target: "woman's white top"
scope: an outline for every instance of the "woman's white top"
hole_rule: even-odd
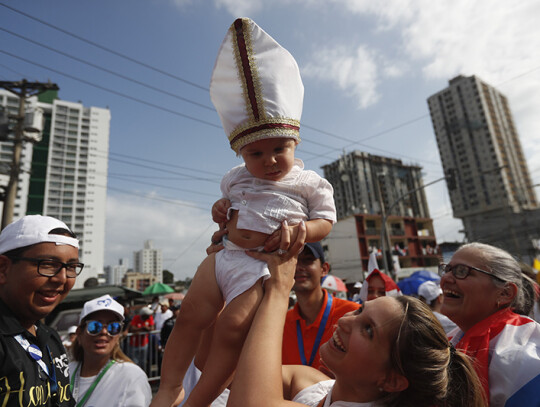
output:
[[[108,370],[102,378],[83,407],[123,406],[121,407],[148,407],[151,401],[152,394],[148,379],[144,371],[134,363],[117,361]],[[96,378],[96,375],[91,377],[75,377],[75,385],[79,384],[76,392],[78,401],[83,398],[86,392]],[[76,369],[80,362],[70,362],[69,367],[70,375],[77,370],[76,375],[80,376],[80,367]]]
[[[292,401],[303,404],[310,407],[316,407],[325,396],[327,396],[323,407],[374,407],[381,406],[381,404],[374,402],[359,403],[355,402],[336,401],[331,404],[332,390],[335,380],[327,380],[315,384],[302,390],[294,397]]]

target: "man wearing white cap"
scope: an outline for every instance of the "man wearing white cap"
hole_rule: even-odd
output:
[[[456,328],[456,324],[447,317],[439,312],[442,306],[443,296],[442,297],[443,292],[438,283],[431,281],[426,281],[419,286],[418,291],[419,298],[432,308],[431,309],[443,327],[447,334],[455,328]]]
[[[0,399],[2,406],[74,406],[75,403],[69,389],[68,358],[60,338],[57,333],[40,322],[64,299],[73,286],[84,265],[79,262],[78,240],[66,224],[54,218],[40,215],[28,215],[7,226],[0,235]]]
[[[295,158],[295,149],[300,140],[299,129],[303,100],[303,87],[298,66],[292,55],[250,19],[240,18],[232,24],[219,50],[210,85],[210,96],[219,115],[232,149],[245,161],[227,173],[220,184],[223,196],[212,208],[213,220],[228,228],[228,234],[224,242],[225,250],[208,256],[200,266],[181,308],[178,322],[174,328],[165,351],[160,388],[153,406],[170,406],[182,389],[178,382],[183,378],[200,342],[201,332],[215,321],[225,302],[226,306],[216,323],[214,336],[200,381],[189,396],[185,406],[206,406],[219,395],[229,382],[256,309],[262,297],[262,282],[270,276],[266,263],[248,256],[245,250],[278,250],[281,255],[288,247],[279,247],[281,243],[280,227],[287,222],[291,225],[291,241],[295,240],[300,222],[305,222],[308,242],[319,241],[329,233],[336,218],[331,184],[314,172],[304,170],[302,161]]]

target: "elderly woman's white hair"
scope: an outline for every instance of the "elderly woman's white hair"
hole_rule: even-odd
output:
[[[503,287],[507,282],[515,284],[517,288],[517,292],[515,297],[509,306],[514,312],[528,316],[534,305],[534,283],[527,275],[523,273],[519,262],[508,252],[500,248],[487,244],[476,242],[463,245],[459,248],[456,253],[464,249],[471,248],[477,249],[481,254],[481,258],[488,270],[495,276],[505,281],[500,281],[496,279],[491,279],[496,286]]]

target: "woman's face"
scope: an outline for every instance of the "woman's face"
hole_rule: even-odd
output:
[[[441,279],[440,285],[443,291],[443,301],[441,309],[441,313],[445,315],[460,327],[465,332],[474,325],[494,313],[498,310],[497,303],[500,297],[501,289],[496,286],[492,277],[483,273],[471,269],[469,275],[464,279],[456,279],[452,273],[446,273]],[[475,267],[490,272],[478,248],[465,248],[456,252],[449,263],[450,266],[460,264]]]
[[[379,392],[379,387],[383,387],[388,374],[392,371],[390,360],[390,352],[392,344],[396,341],[397,333],[404,313],[400,304],[392,297],[385,296],[365,303],[359,310],[347,314],[339,319],[333,338],[320,347],[320,355],[325,365],[335,374],[336,378],[349,382],[356,388],[360,387],[370,391]]]
[[[107,333],[107,326],[109,323],[119,321],[118,315],[110,311],[98,311],[91,314],[86,318],[86,321],[94,320],[103,323],[103,328],[97,335],[93,336],[88,333],[86,327],[86,323],[78,329],[78,340],[84,351],[85,358],[91,357],[110,356],[113,350],[118,343],[120,336],[121,335],[111,336]]]
[[[379,275],[375,274],[370,277],[368,284],[368,290],[367,301],[369,301],[379,297],[382,297],[386,295],[386,290],[384,281]]]

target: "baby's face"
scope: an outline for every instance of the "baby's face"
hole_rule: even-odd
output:
[[[248,144],[242,148],[240,152],[248,170],[254,177],[274,181],[278,181],[284,178],[294,166],[294,154],[297,142],[289,138],[272,138],[261,140]]]

